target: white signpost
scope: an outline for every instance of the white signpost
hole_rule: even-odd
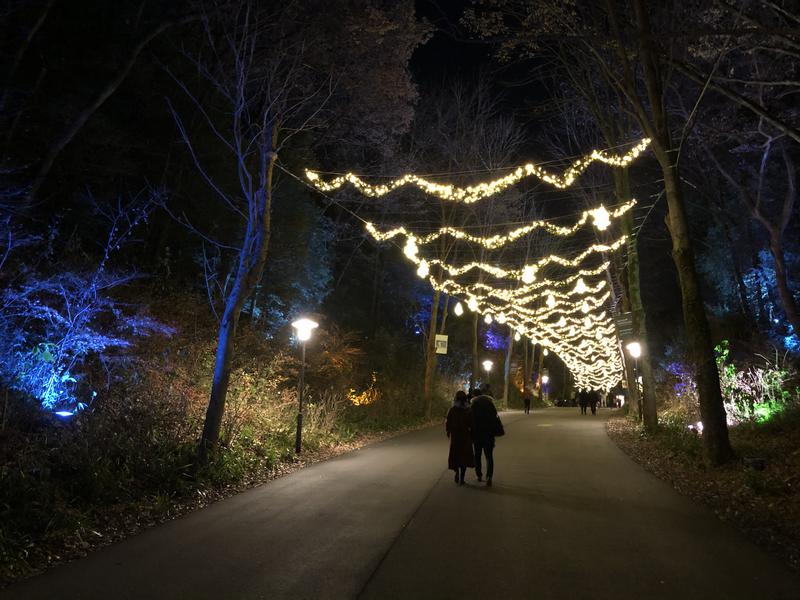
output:
[[[435,345],[437,354],[447,354],[448,342],[448,335],[443,335],[437,334],[435,337]]]

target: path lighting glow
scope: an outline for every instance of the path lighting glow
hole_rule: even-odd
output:
[[[487,359],[482,362],[483,367],[486,372],[489,373],[492,369],[493,365],[493,361]]]
[[[301,366],[298,383],[298,399],[299,403],[298,408],[295,447],[295,452],[299,454],[301,451],[302,427],[302,414],[305,386],[304,382],[305,374],[306,352],[306,343],[311,337],[312,331],[320,325],[316,322],[307,318],[302,318],[293,322],[292,326],[296,331],[297,337],[301,342]]]
[[[302,318],[293,322],[292,326],[296,331],[298,340],[305,342],[310,339],[312,331],[320,325],[316,322],[307,318]]]
[[[639,342],[634,341],[627,344],[626,348],[631,356],[634,358],[639,358],[641,355],[641,346]]]

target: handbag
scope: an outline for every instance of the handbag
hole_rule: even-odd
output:
[[[505,433],[504,427],[500,418],[499,415],[496,415],[493,431],[493,437],[502,437]]]

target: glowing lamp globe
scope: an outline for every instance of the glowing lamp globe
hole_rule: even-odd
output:
[[[548,356],[549,352],[550,351],[546,348],[544,348],[543,351],[543,356]]]
[[[307,318],[302,318],[292,323],[292,327],[296,330],[297,338],[301,341],[306,341],[310,339],[312,331],[319,326],[317,322]]]
[[[454,312],[456,316],[460,316],[462,315],[464,311],[461,302],[457,302],[457,303],[454,308]]]
[[[591,211],[592,216],[594,221],[594,225],[598,230],[603,231],[609,227],[610,223],[610,216],[608,212],[602,204],[600,207]]]
[[[541,379],[542,379],[542,384],[544,385],[548,384],[549,380],[549,376],[547,375],[543,375]]]
[[[521,337],[520,333],[518,332],[516,332],[514,336],[514,340],[516,341],[520,341]]]
[[[475,297],[471,297],[468,302],[468,307],[472,312],[476,312],[479,308],[477,300]]]
[[[640,358],[642,350],[639,342],[634,341],[627,344],[626,348],[631,356],[634,358]]]
[[[530,266],[525,266],[523,270],[521,278],[524,284],[531,284],[535,279],[535,271],[534,267]]]
[[[428,276],[429,272],[429,266],[426,260],[423,259],[420,263],[417,270],[417,274],[420,278],[424,278]]]
[[[506,321],[506,317],[504,313],[500,313],[497,317],[497,322],[500,324],[504,324]]]
[[[484,360],[482,363],[484,369],[487,373],[490,372],[493,366],[493,362],[490,360]]]
[[[492,323],[492,317],[491,313],[487,313],[484,318],[484,321],[487,325]]]

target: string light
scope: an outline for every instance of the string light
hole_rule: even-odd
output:
[[[468,301],[468,308],[473,312],[477,312],[479,307],[476,297],[472,296]]]
[[[566,236],[573,234],[579,230],[591,217],[594,225],[599,231],[604,231],[610,226],[611,218],[618,218],[633,208],[637,202],[634,198],[609,213],[603,206],[583,212],[580,219],[570,227],[559,226],[544,220],[533,220],[528,224],[513,230],[504,235],[497,234],[492,236],[476,236],[450,226],[441,227],[438,231],[422,236],[417,237],[404,227],[397,227],[384,232],[379,231],[374,224],[368,222],[365,226],[367,230],[373,238],[379,241],[386,241],[398,236],[402,236],[408,239],[413,239],[415,244],[425,245],[435,241],[444,235],[448,235],[456,239],[478,244],[488,249],[498,249],[540,228],[544,229],[553,235]]]
[[[408,174],[384,184],[372,186],[351,172],[324,182],[316,171],[305,169],[305,175],[309,182],[320,191],[329,192],[337,189],[348,183],[366,196],[381,197],[401,187],[411,184],[428,194],[436,196],[444,200],[472,203],[496,194],[527,177],[533,176],[560,189],[568,188],[595,160],[616,167],[627,166],[639,156],[649,145],[650,139],[644,138],[625,155],[611,155],[601,150],[593,150],[591,154],[577,160],[560,175],[549,173],[539,166],[529,163],[520,166],[507,175],[494,180],[462,188],[451,184],[439,184],[413,174]]]
[[[514,335],[514,340],[518,342],[519,341],[521,340],[521,336],[520,332],[516,332]]]

